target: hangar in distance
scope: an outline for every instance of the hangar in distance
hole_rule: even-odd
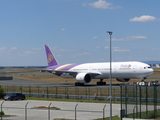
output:
[[[46,56],[47,54],[48,67],[40,71],[42,72],[47,71],[58,76],[63,77],[74,77],[76,80],[75,85],[84,85],[85,83],[89,83],[93,80],[91,79],[100,79],[100,81],[96,83],[98,84],[96,85],[104,85],[107,83],[102,81],[104,80],[102,79],[106,79],[110,78],[110,63],[108,62],[96,63],[92,63],[74,64],[59,64],[53,54],[49,47],[46,45],[45,44]],[[146,63],[138,62],[134,61],[136,62],[112,62],[112,78],[114,78],[118,81],[123,82],[128,82],[129,80],[134,78],[142,80],[146,79],[147,77],[153,73],[153,69],[147,64]]]

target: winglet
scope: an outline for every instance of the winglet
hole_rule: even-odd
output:
[[[48,66],[53,66],[58,65],[58,63],[51,51],[49,47],[46,45],[45,46],[46,53],[48,64]]]

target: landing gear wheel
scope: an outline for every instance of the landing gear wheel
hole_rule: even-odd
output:
[[[97,82],[97,85],[106,85],[106,82]]]
[[[100,82],[97,82],[97,85],[106,85],[106,82],[103,82],[103,79],[100,79]]]

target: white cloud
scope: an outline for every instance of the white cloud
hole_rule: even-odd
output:
[[[130,39],[146,39],[148,37],[144,36],[131,36],[126,38]]]
[[[159,52],[160,48],[152,48],[152,50],[158,50]]]
[[[32,54],[36,52],[27,51],[23,53],[28,54]]]
[[[111,47],[106,46],[105,49],[109,49]]]
[[[104,1],[106,0],[99,0],[96,2],[87,4],[83,4],[83,6],[84,6],[88,5],[98,9],[112,9],[121,8],[119,7],[115,7],[111,6],[114,4]]]
[[[58,49],[62,52],[71,51],[73,50],[65,49]]]
[[[141,22],[147,22],[160,20],[160,19],[155,18],[154,16],[146,15],[141,15],[143,16],[131,18],[129,21],[133,21],[136,22],[134,21]]]
[[[112,51],[115,52],[127,52],[131,50],[127,49],[126,49],[118,47],[112,47]],[[106,46],[105,49],[110,49],[110,47]]]
[[[127,36],[129,37],[121,38],[112,38],[112,41],[127,41],[134,40],[143,39],[147,39],[147,37],[145,36]],[[110,41],[111,40],[107,38],[106,41]]]
[[[67,29],[61,28],[62,31],[65,31]]]
[[[5,50],[6,48],[5,47],[1,47],[0,50],[1,52],[1,50]]]
[[[91,54],[87,52],[83,52],[85,53],[77,54],[74,56],[79,56]]]
[[[41,48],[31,48],[34,50],[41,50]]]
[[[112,49],[114,50],[112,51],[117,52],[126,52],[131,51],[129,49],[119,48],[121,47],[116,47]]]
[[[100,46],[96,46],[97,49],[101,47]]]
[[[17,47],[13,47],[10,49],[14,50],[19,49]]]
[[[95,39],[99,37],[95,36],[93,38]]]

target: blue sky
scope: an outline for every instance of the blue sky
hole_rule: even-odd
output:
[[[0,49],[0,66],[18,66],[47,65],[46,55],[44,49],[45,44],[49,45],[57,59],[59,63],[74,63],[97,62],[109,62],[109,34],[105,31],[112,31],[112,60],[115,61],[152,61],[150,60],[159,61],[160,59],[160,37],[159,33],[160,29],[160,13],[159,15],[160,7],[159,8],[160,0],[134,0],[130,1],[126,0],[13,0],[0,0],[0,42],[1,40]]]

